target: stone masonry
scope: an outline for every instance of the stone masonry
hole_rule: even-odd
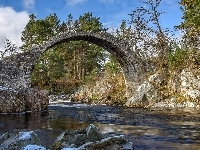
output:
[[[30,78],[35,64],[38,59],[44,52],[58,44],[71,41],[84,40],[95,44],[103,48],[112,54],[119,62],[122,68],[124,74],[125,82],[127,89],[127,97],[130,98],[135,93],[135,88],[143,78],[143,73],[141,72],[145,69],[141,62],[137,61],[139,60],[136,53],[129,47],[128,41],[125,41],[122,39],[117,38],[113,35],[109,33],[105,32],[94,33],[90,32],[67,32],[55,36],[49,40],[50,41],[45,42],[43,46],[38,46],[34,47],[29,51],[11,55],[0,60],[0,86],[1,86],[18,90],[21,89],[26,89],[31,87],[31,80]]]

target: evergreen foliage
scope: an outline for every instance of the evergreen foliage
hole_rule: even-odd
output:
[[[32,75],[32,85],[41,87],[45,87],[49,89],[54,89],[58,86],[61,86],[61,81],[63,81],[62,87],[66,87],[63,85],[68,83],[75,85],[89,81],[88,78],[94,78],[92,77],[101,72],[105,65],[105,61],[108,57],[108,53],[106,53],[104,49],[94,44],[84,41],[72,41],[67,43],[63,43],[55,46],[49,50],[44,53],[42,57],[41,56],[34,68],[34,71]],[[25,29],[22,33],[22,40],[24,43],[21,48],[25,51],[31,47],[35,45],[40,46],[46,41],[53,36],[62,32],[66,32],[73,31],[71,32],[80,31],[95,32],[106,31],[102,24],[97,17],[93,17],[92,13],[85,13],[76,20],[74,22],[72,15],[68,15],[67,21],[61,23],[56,14],[50,15],[43,19],[37,20],[34,15],[30,15],[30,20]],[[72,81],[77,82],[73,84]]]
[[[189,46],[191,46],[195,48],[199,49],[200,41],[200,6],[200,0],[182,0],[180,1],[181,7],[181,9],[183,13],[183,18],[182,16],[183,21],[178,27],[178,28],[183,30],[184,31],[184,35],[185,43]]]

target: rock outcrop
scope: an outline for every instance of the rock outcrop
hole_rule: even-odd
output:
[[[180,78],[180,94],[187,98],[194,100],[200,100],[200,76],[199,74],[195,75],[195,74],[188,70],[182,70]]]
[[[24,95],[21,93],[17,91],[10,88],[0,87],[0,113],[5,112],[3,113],[18,112],[23,112],[25,109],[25,102],[24,104],[25,99]]]
[[[156,73],[150,76],[148,79],[138,86],[137,90],[135,95],[129,99],[126,103],[126,106],[131,107],[154,107],[181,108],[187,107],[191,108],[191,107],[200,109],[200,77],[197,73],[196,75],[190,70],[186,69],[184,70],[183,70],[179,73],[170,73],[170,77],[167,82],[167,85],[162,87],[163,78],[161,77],[163,76],[158,73]]]
[[[151,75],[150,77],[136,88],[136,94],[127,101],[125,105],[128,107],[147,107],[155,103],[160,101],[162,98],[162,96],[158,88],[161,83],[163,82],[162,75],[158,73]]]
[[[3,134],[0,138],[0,149],[3,150],[22,150],[20,149],[26,150],[30,150],[31,146],[33,148],[40,148],[40,150],[44,150],[47,149],[41,146],[40,138],[39,140],[37,136],[34,132],[30,131],[32,132],[20,132],[17,134],[7,133]]]
[[[7,88],[0,86],[0,113],[12,113],[30,111],[39,111],[46,110],[48,107],[49,102],[48,93],[45,91],[40,90],[35,88],[27,89],[19,91],[9,88]]]
[[[124,137],[125,136],[116,136],[108,137],[100,132],[94,125],[90,125],[85,129],[67,131],[63,132],[60,136],[58,136],[56,140],[50,149],[51,150],[67,150],[71,149],[78,150],[129,150],[134,150],[133,145],[131,142],[127,142]],[[41,145],[40,139],[38,139],[37,135],[32,131],[30,132],[20,132],[17,134],[6,133],[1,136],[0,137],[0,149],[5,150],[46,150],[46,148]]]
[[[86,129],[81,130],[69,131],[63,132],[57,139],[51,148],[51,150],[58,150],[62,149],[63,150],[71,148],[71,149],[84,150],[82,149],[89,150],[98,150],[102,149],[107,150],[114,150],[118,149],[125,150],[133,150],[133,144],[129,142],[126,141],[123,136],[106,137],[105,135],[101,134],[99,130],[93,125],[89,125]]]

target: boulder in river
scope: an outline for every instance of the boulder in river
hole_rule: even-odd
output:
[[[94,125],[91,125],[86,128],[87,129],[78,130],[74,130],[63,132],[56,140],[51,148],[51,150],[65,150],[69,149],[84,150],[82,149],[89,150],[117,150],[115,149],[124,150],[133,150],[133,144],[129,142],[127,142],[123,136],[120,136],[108,137],[100,132]]]
[[[85,129],[73,130],[69,130],[64,132],[59,136],[58,136],[56,140],[51,147],[50,150],[81,150],[134,150],[133,145],[132,143],[127,141],[122,135],[109,137],[101,133],[95,126],[91,124]],[[33,131],[29,131],[31,132],[20,132],[16,134],[8,133],[3,134],[0,138],[0,150],[46,150],[46,148],[41,145],[41,141]]]
[[[33,88],[25,89],[17,91],[11,88],[8,88],[0,86],[0,113],[16,113],[30,111],[39,111],[46,110],[48,107],[49,102],[48,93],[45,91],[41,90],[37,88]]]
[[[0,149],[3,150],[22,150],[20,149],[27,150],[33,150],[30,148],[39,148],[41,150],[45,150],[47,149],[39,145],[41,145],[40,139],[37,136],[33,131],[29,132],[20,132],[17,134],[7,133],[3,134],[0,138]]]

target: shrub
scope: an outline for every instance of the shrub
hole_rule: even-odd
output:
[[[169,65],[169,69],[174,70],[179,69],[177,70],[181,69],[187,64],[189,60],[188,61],[189,57],[189,53],[188,50],[182,49],[180,47],[176,46],[174,50],[168,55],[169,64],[167,65]]]

